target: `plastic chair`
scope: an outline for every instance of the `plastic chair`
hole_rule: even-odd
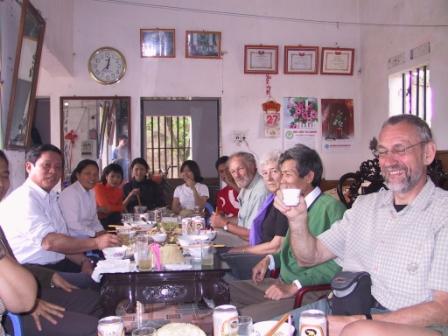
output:
[[[13,336],[22,336],[24,335],[23,332],[21,320],[19,315],[9,312],[7,312],[6,317],[10,319],[13,329]]]

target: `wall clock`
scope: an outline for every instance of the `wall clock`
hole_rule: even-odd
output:
[[[110,47],[101,47],[93,52],[89,59],[88,66],[89,72],[93,79],[100,83],[104,85],[108,85],[113,84],[119,81],[124,75],[126,71],[126,61],[124,56],[121,52],[114,48]]]

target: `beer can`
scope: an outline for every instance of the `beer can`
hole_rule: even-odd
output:
[[[316,336],[327,336],[327,319],[325,314],[323,311],[315,309],[309,309],[311,310],[306,310],[301,313],[300,318],[300,324],[299,328],[300,332],[299,336],[307,336],[311,335]]]
[[[124,324],[122,318],[118,316],[109,316],[99,320],[98,325],[97,332],[98,330],[98,336],[123,336],[125,335]]]
[[[220,305],[214,309],[213,314],[213,336],[236,336],[238,329],[238,313],[236,307],[232,305]]]
[[[183,235],[188,235],[190,233],[191,227],[191,218],[184,218],[181,220],[182,234]]]

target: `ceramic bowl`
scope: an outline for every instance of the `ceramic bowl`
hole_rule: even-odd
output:
[[[278,321],[263,321],[256,323],[253,325],[254,329],[260,336],[264,336],[277,322]],[[290,325],[286,323],[283,323],[280,327],[274,334],[276,336],[289,336],[293,335],[295,329],[294,326]]]
[[[149,236],[153,239],[153,241],[157,243],[161,243],[165,242],[167,238],[167,234],[165,233],[156,233]]]
[[[104,255],[106,259],[122,259],[125,257],[127,248],[126,246],[121,246],[119,247],[109,247],[102,250]]]
[[[207,240],[211,240],[210,241],[215,239],[217,234],[217,231],[213,230],[201,230],[200,233],[201,236],[204,236],[204,234],[207,238]]]

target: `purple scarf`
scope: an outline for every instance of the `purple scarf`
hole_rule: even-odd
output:
[[[249,233],[249,244],[252,246],[262,243],[262,224],[266,216],[268,208],[272,204],[274,200],[275,194],[271,193],[267,197],[259,209],[259,211],[252,223],[252,226]]]

